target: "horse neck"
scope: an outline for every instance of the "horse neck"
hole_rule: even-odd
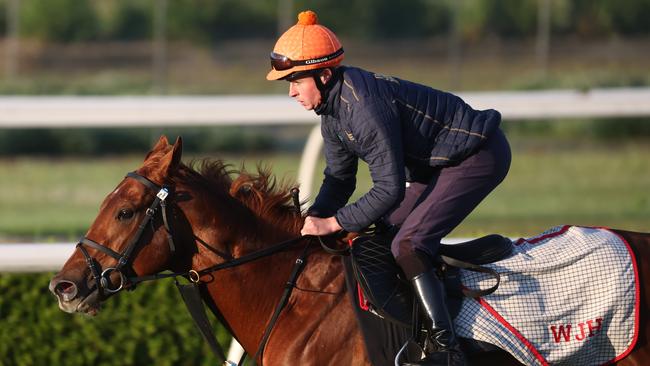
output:
[[[212,301],[244,347],[250,352],[255,352],[265,326],[282,294],[283,290],[301,246],[297,244],[295,248],[268,256],[239,266],[214,273],[208,278],[203,278],[207,283],[207,288]],[[187,207],[184,211],[190,222],[194,235],[237,258],[296,236],[295,229],[278,227],[268,222],[228,195],[216,210],[207,200],[195,199],[192,213],[188,215]],[[224,261],[224,259],[207,248],[198,245],[192,259],[192,268],[199,270]]]

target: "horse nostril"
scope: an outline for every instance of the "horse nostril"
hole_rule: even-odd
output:
[[[74,283],[67,281],[60,281],[55,287],[55,292],[65,301],[69,301],[75,298],[77,294],[77,287]]]

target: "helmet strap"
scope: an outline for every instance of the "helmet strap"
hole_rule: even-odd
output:
[[[317,70],[312,74],[315,84],[321,95],[321,102],[315,109],[315,113],[320,114],[325,110],[328,103],[329,94],[335,82],[337,70],[336,68],[331,67],[327,69],[331,70],[331,77],[327,82],[323,83],[320,77],[324,69]]]
[[[320,69],[318,70],[312,74],[313,79],[314,79],[316,86],[321,93],[321,94],[326,93],[328,92],[327,87],[330,84],[331,78],[325,83],[322,82],[321,78],[321,74],[324,69]]]

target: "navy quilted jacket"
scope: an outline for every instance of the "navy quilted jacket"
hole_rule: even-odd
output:
[[[501,119],[499,112],[492,110],[478,111],[473,109],[457,96],[422,85],[396,78],[380,75],[357,68],[341,66],[334,74],[333,85],[327,97],[315,111],[321,115],[321,128],[325,146],[326,169],[323,183],[313,206],[309,209],[308,214],[323,217],[335,216],[341,226],[348,231],[359,231],[378,220],[403,199],[406,180],[417,180],[417,173],[457,164],[476,151],[485,140],[497,129]],[[373,184],[372,189],[355,202],[345,206],[355,188],[358,157],[368,164]]]

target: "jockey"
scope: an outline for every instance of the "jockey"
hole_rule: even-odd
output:
[[[321,129],[325,144],[326,169],[323,183],[313,205],[309,208],[301,233],[305,235],[327,235],[343,229],[349,232],[357,232],[379,221],[400,227],[390,246],[396,261],[411,281],[421,305],[431,322],[429,340],[433,346],[417,365],[434,364],[464,364],[464,357],[460,350],[446,305],[444,286],[432,265],[442,238],[452,231],[507,175],[511,159],[509,144],[499,127],[501,114],[493,109],[476,111],[455,95],[408,81],[367,71],[359,68],[340,65],[345,53],[334,32],[319,24],[315,12],[307,11],[298,14],[298,22],[279,38],[270,56],[272,69],[267,76],[267,80],[284,80],[289,82],[289,96],[295,99],[307,110],[312,110],[321,116]],[[365,161],[369,166],[373,187],[354,203],[346,204],[355,189],[358,159]]]

